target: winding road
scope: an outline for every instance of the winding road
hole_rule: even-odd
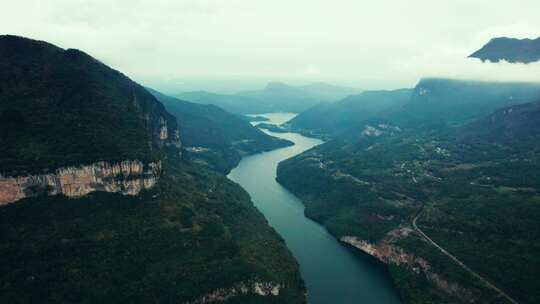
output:
[[[456,263],[462,268],[478,279],[482,282],[487,286],[497,292],[501,296],[509,301],[514,304],[519,304],[519,303],[493,284],[476,272],[471,269],[457,258],[439,245],[423,232],[417,225],[417,221],[423,212],[423,209],[418,213],[413,220],[412,224],[414,229],[427,241],[435,247],[441,252],[445,255],[451,259]]]

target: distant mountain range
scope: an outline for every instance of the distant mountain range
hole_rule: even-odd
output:
[[[400,90],[382,91],[366,91],[356,95],[351,95],[337,102],[320,104],[313,107],[301,113],[286,124],[285,128],[290,128],[298,132],[304,133],[308,135],[325,137],[335,135],[345,130],[362,123],[374,117],[380,116],[394,108],[402,106],[409,101],[413,91],[412,89],[398,89]]]
[[[511,63],[531,63],[540,60],[540,37],[533,39],[519,39],[513,38],[502,37],[498,38],[495,38],[491,40],[479,50],[468,56],[471,58],[477,58],[483,61],[498,62],[502,60],[505,60]]]
[[[410,101],[403,105],[402,109],[389,115],[388,120],[403,126],[416,126],[420,124],[433,124],[464,121],[470,119],[474,119],[486,115],[499,108],[512,105],[535,101],[540,95],[540,83],[514,82],[490,82],[446,79],[428,78],[420,81],[414,89]]]
[[[498,108],[537,100],[540,96],[540,83],[485,82],[445,79],[423,79],[412,89],[405,89],[390,91],[366,91],[360,94],[350,96],[338,102],[317,105],[301,113],[286,124],[286,128],[309,135],[324,137],[332,137],[345,132],[358,133],[368,123],[390,123],[404,127],[415,127],[428,124],[445,124],[451,122],[461,122],[486,115]]]
[[[301,112],[319,103],[335,101],[360,91],[351,88],[336,86],[324,83],[315,83],[304,86],[293,86],[278,82],[270,82],[264,89],[260,90],[240,92],[236,94],[219,94],[203,91],[187,92],[174,95],[174,97],[196,103],[213,104],[233,113],[246,114],[251,114],[275,112]]]
[[[536,303],[540,301],[540,291],[535,280],[540,266],[540,260],[532,258],[540,255],[537,242],[540,228],[540,84],[518,83],[495,83],[442,79],[424,79],[409,94],[409,98],[395,98],[392,103],[381,96],[402,95],[392,91],[373,93],[382,95],[370,100],[356,96],[358,104],[346,100],[323,107],[317,106],[297,116],[286,127],[322,133],[328,142],[279,163],[276,179],[300,198],[305,206],[305,215],[322,224],[338,239],[386,263],[398,288],[403,303]],[[380,104],[383,111],[370,112],[364,102]],[[489,286],[486,280],[497,287]]]

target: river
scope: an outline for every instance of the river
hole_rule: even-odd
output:
[[[322,143],[320,140],[306,137],[295,133],[280,133],[266,132],[270,135],[291,140],[296,145],[243,158],[237,167],[232,170],[228,177],[242,186],[250,195],[255,205],[265,216],[270,224],[282,237],[300,265],[300,270],[308,291],[308,303],[313,304],[346,304],[350,303],[381,304],[389,304],[400,303],[398,294],[385,268],[370,257],[356,251],[341,244],[320,225],[304,216],[304,206],[298,198],[275,181],[277,165],[280,161],[284,160]],[[283,113],[260,114],[270,120],[265,123],[280,124],[292,118],[295,114]]]

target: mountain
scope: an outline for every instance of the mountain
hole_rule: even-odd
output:
[[[176,119],[150,93],[127,77],[78,50],[64,50],[48,43],[14,36],[0,36],[0,262],[0,303],[109,303],[116,302],[143,303],[204,303],[210,300],[249,303],[305,303],[305,290],[296,262],[283,241],[249,200],[249,195],[236,184],[191,160],[181,150],[181,134]]]
[[[397,129],[391,125],[372,125],[368,122],[352,137],[338,137],[279,164],[276,179],[305,202],[305,215],[322,224],[339,240],[386,263],[405,303],[537,303],[540,299],[540,294],[534,282],[540,263],[535,257],[540,254],[536,239],[540,233],[540,192],[539,105],[537,101],[498,109],[481,117],[457,124],[441,124],[437,128],[423,127]],[[458,118],[471,117],[488,109],[486,101],[470,98],[458,106],[476,110]],[[496,90],[488,95],[496,98],[492,104],[504,104],[504,95],[497,91],[495,85],[473,84],[472,88],[479,86],[487,91]],[[422,95],[434,93],[423,86],[416,89],[416,95]],[[431,123],[432,117],[418,114],[416,122],[423,126],[422,118]],[[428,112],[441,118],[444,113],[455,114],[444,107],[442,113]],[[449,94],[461,95],[464,91],[448,90]],[[428,98],[420,101],[436,103],[437,99]],[[504,92],[507,85],[501,85]],[[454,100],[451,96],[446,101]]]
[[[299,87],[309,94],[314,97],[326,101],[337,101],[342,99],[350,95],[358,94],[359,90],[351,88],[333,85],[322,82],[317,82]]]
[[[458,123],[488,115],[497,108],[535,101],[540,97],[540,83],[500,82],[489,82],[447,79],[422,79],[415,87],[410,100],[399,109],[390,113],[384,119],[389,122],[404,127],[416,127],[424,125]]]
[[[497,62],[504,60],[513,63],[523,63],[527,64],[540,60],[540,37],[533,39],[519,39],[503,37],[492,39],[480,49],[469,56],[469,58],[477,58],[483,61]]]
[[[215,105],[229,112],[240,114],[261,113],[265,113],[266,106],[260,105],[258,100],[247,97],[235,95],[220,94],[203,91],[194,91],[173,95],[178,99],[200,104],[210,104]]]
[[[263,90],[240,92],[237,95],[257,100],[261,108],[258,113],[281,112],[292,112],[296,113],[307,109],[312,106],[327,100],[325,100],[313,95],[301,88],[278,82],[270,82]]]
[[[312,106],[322,102],[327,102],[337,100],[358,91],[349,88],[331,85],[323,83],[315,83],[304,86],[293,86],[278,82],[270,82],[264,89],[260,90],[242,92],[230,95],[224,94],[217,94],[203,91],[189,92],[174,95],[174,97],[196,103],[207,104],[212,104],[220,107],[229,112],[240,114],[254,114],[276,112],[300,112],[307,109]]]
[[[497,110],[491,115],[472,124],[463,130],[463,138],[469,141],[484,141],[515,145],[526,144],[530,144],[527,149],[537,149],[540,142],[538,138],[540,135],[540,101],[535,102],[511,106]]]
[[[285,129],[290,129],[311,136],[321,137],[326,139],[341,136],[357,137],[368,124],[374,126],[381,125],[385,126],[390,125],[400,128],[419,128],[428,127],[432,128],[438,125],[461,123],[487,115],[497,108],[534,101],[540,98],[540,83],[498,82],[488,82],[448,79],[427,78],[420,80],[414,89],[404,89],[389,91],[367,91],[357,95],[352,95],[338,102],[317,105],[301,113],[284,125]]]
[[[382,116],[393,108],[397,108],[409,101],[412,93],[412,89],[402,89],[390,91],[366,91],[356,95],[352,95],[334,103],[319,104],[301,113],[288,122],[287,121],[286,127],[295,131],[307,134],[313,136],[332,137],[350,128],[363,126],[362,124],[370,119]]]
[[[179,145],[177,124],[175,118],[143,88],[120,73],[107,67],[81,51],[72,49],[64,50],[44,42],[35,41],[13,36],[0,36],[0,118],[0,171],[7,172],[14,170],[19,172],[40,170],[78,163],[90,163],[98,161],[116,161],[126,159],[152,160],[163,146]]]
[[[247,121],[239,116],[227,112],[214,105],[198,104],[185,101],[162,94],[152,89],[148,89],[156,98],[164,104],[167,110],[177,118],[181,136],[184,146],[193,159],[210,164],[211,168],[223,173],[227,173],[238,164],[242,156],[261,152],[292,145],[292,142],[270,136],[254,127]]]

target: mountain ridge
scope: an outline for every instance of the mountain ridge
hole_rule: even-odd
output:
[[[284,242],[256,208],[245,191],[222,175],[190,159],[182,150],[178,120],[148,91],[119,72],[108,67],[81,51],[61,49],[51,44],[20,37],[2,36],[0,42],[0,201],[0,303],[117,303],[196,303],[215,298],[247,303],[306,303],[305,288],[296,262]],[[2,206],[4,199],[17,201]]]
[[[540,59],[540,37],[533,39],[526,38],[522,39],[503,37],[496,37],[498,38],[493,38],[481,48],[467,57],[472,58],[476,58],[482,60],[482,62],[498,62],[502,60],[512,63],[522,63],[527,64],[539,61]]]
[[[176,121],[155,98],[143,88],[118,71],[112,69],[82,51],[71,49],[65,50],[48,43],[15,36],[0,36],[0,116],[0,131],[2,135],[0,139],[0,172],[18,171],[56,168],[60,166],[84,162],[88,163],[106,160],[117,161],[127,159],[154,160],[161,149],[168,146],[181,147]],[[117,117],[116,112],[124,113]],[[98,122],[93,116],[100,117]]]
[[[169,112],[176,116],[180,127],[180,134],[183,139],[184,146],[187,150],[187,155],[198,161],[204,162],[217,171],[226,174],[239,163],[241,157],[282,147],[291,146],[291,142],[270,136],[256,128],[243,118],[238,115],[229,113],[214,104],[201,104],[189,102],[165,95],[152,89],[146,88],[163,103]]]

